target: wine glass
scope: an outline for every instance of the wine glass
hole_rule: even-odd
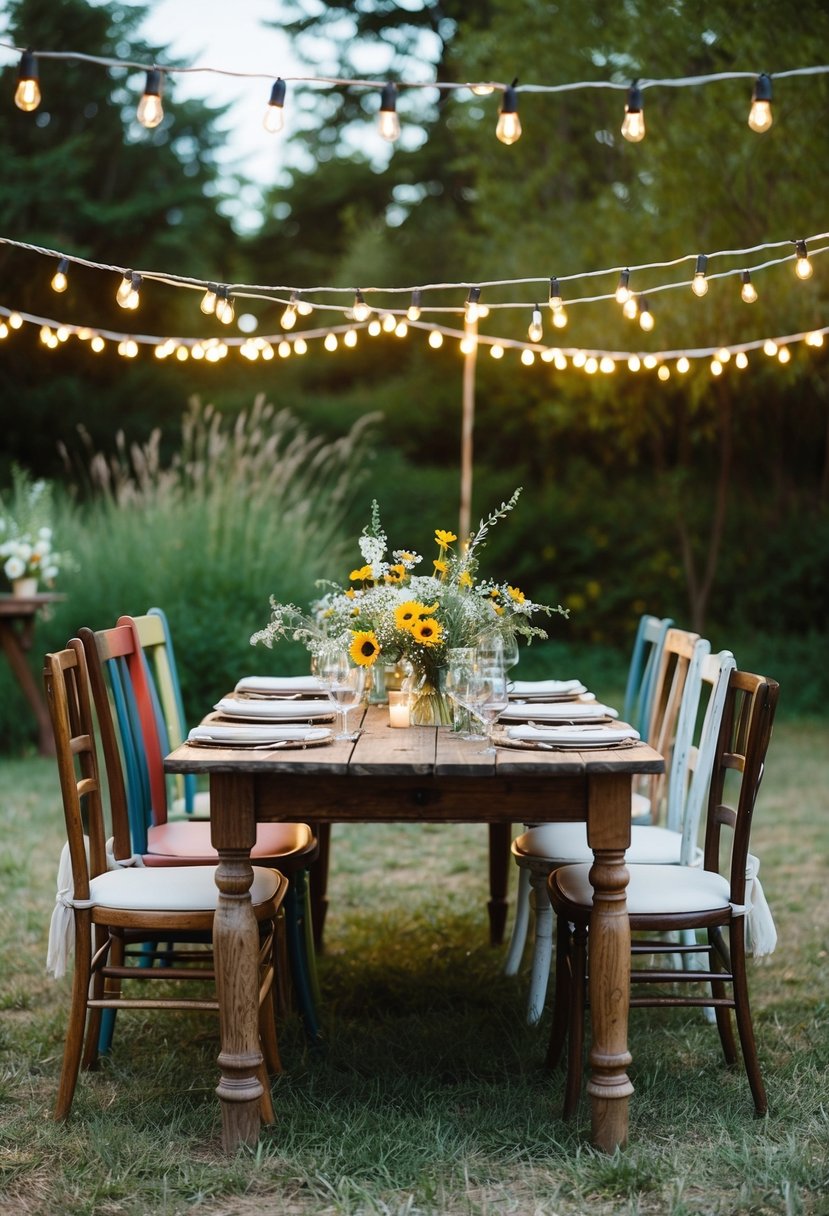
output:
[[[334,704],[337,714],[337,723],[338,729],[334,737],[339,740],[355,740],[360,732],[348,733],[348,713],[360,704],[364,696],[366,671],[364,667],[350,665],[348,655],[344,652],[339,652],[332,655],[322,655],[319,663],[320,677],[324,685],[329,699]]]
[[[465,740],[480,740],[483,736],[474,730],[474,718],[469,691],[470,681],[474,679],[475,663],[475,652],[473,647],[450,648],[447,653],[447,664],[444,676],[444,689],[454,703],[454,728]]]
[[[475,663],[469,688],[470,696],[473,703],[473,712],[483,720],[488,746],[482,750],[484,754],[495,755],[496,749],[491,738],[494,725],[499,715],[508,705],[507,679],[502,665]]]

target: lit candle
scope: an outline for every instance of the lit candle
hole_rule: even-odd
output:
[[[395,728],[406,727],[410,726],[408,694],[402,691],[389,690],[388,694],[389,704],[389,725]]]

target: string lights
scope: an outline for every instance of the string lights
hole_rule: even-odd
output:
[[[378,128],[380,136],[391,143],[399,138],[401,129],[399,117],[397,113],[397,89],[393,82],[387,82],[384,86],[382,91],[378,122]]]
[[[162,71],[154,68],[147,72],[144,92],[139,102],[136,113],[136,118],[141,125],[148,129],[152,129],[156,127],[163,121],[164,113],[161,98],[163,83]]]
[[[518,82],[516,78],[511,85],[505,87],[496,129],[496,137],[504,144],[509,146],[518,141],[522,133],[522,128],[518,110],[518,106],[516,86]]]
[[[283,79],[277,78],[272,87],[270,98],[263,117],[263,128],[269,133],[275,134],[281,132],[284,128],[284,106],[286,94],[286,84]]]
[[[701,254],[697,257],[694,276],[692,283],[692,290],[696,296],[701,298],[707,294],[709,286],[706,276],[707,264],[708,259],[705,255]]]
[[[752,94],[752,100],[748,120],[749,128],[758,133],[763,133],[771,127],[773,120],[771,108],[772,92],[771,79],[768,74],[762,73],[756,80]]]
[[[22,53],[18,68],[17,83],[14,100],[18,108],[25,112],[32,112],[37,108],[41,100],[36,56],[29,50]]]
[[[628,90],[623,122],[621,128],[621,134],[627,141],[635,143],[644,139],[645,131],[644,110],[641,90],[635,81]]]

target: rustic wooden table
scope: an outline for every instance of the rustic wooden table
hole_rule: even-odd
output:
[[[35,716],[38,732],[38,749],[41,755],[54,755],[54,743],[48,711],[41,689],[29,666],[26,655],[31,648],[36,614],[45,606],[65,599],[64,595],[57,593],[39,593],[32,596],[20,597],[9,595],[0,595],[0,642],[10,667]]]
[[[493,825],[545,821],[585,821],[595,861],[591,874],[595,895],[591,931],[590,997],[592,1032],[590,1094],[593,1144],[609,1153],[626,1141],[631,1084],[626,1073],[631,1058],[627,1048],[630,935],[625,896],[628,877],[623,855],[630,840],[631,785],[634,774],[664,771],[663,758],[645,744],[616,750],[576,752],[499,749],[495,757],[482,754],[480,746],[462,741],[445,728],[390,729],[386,707],[372,705],[365,713],[360,739],[312,749],[263,751],[181,746],[166,759],[166,770],[209,775],[213,840],[220,857],[216,880],[220,891],[214,936],[221,1033],[219,1096],[223,1114],[223,1142],[227,1151],[258,1140],[260,1083],[256,1070],[261,1059],[257,1028],[256,927],[250,904],[250,851],[258,821],[353,822],[478,822]]]

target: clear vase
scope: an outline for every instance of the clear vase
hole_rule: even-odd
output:
[[[15,598],[20,598],[24,599],[31,598],[37,594],[38,586],[38,578],[29,576],[12,580],[12,593]]]
[[[451,700],[441,686],[440,673],[432,675],[414,673],[406,682],[406,690],[409,695],[409,716],[411,725],[434,726],[453,725],[453,712]]]

